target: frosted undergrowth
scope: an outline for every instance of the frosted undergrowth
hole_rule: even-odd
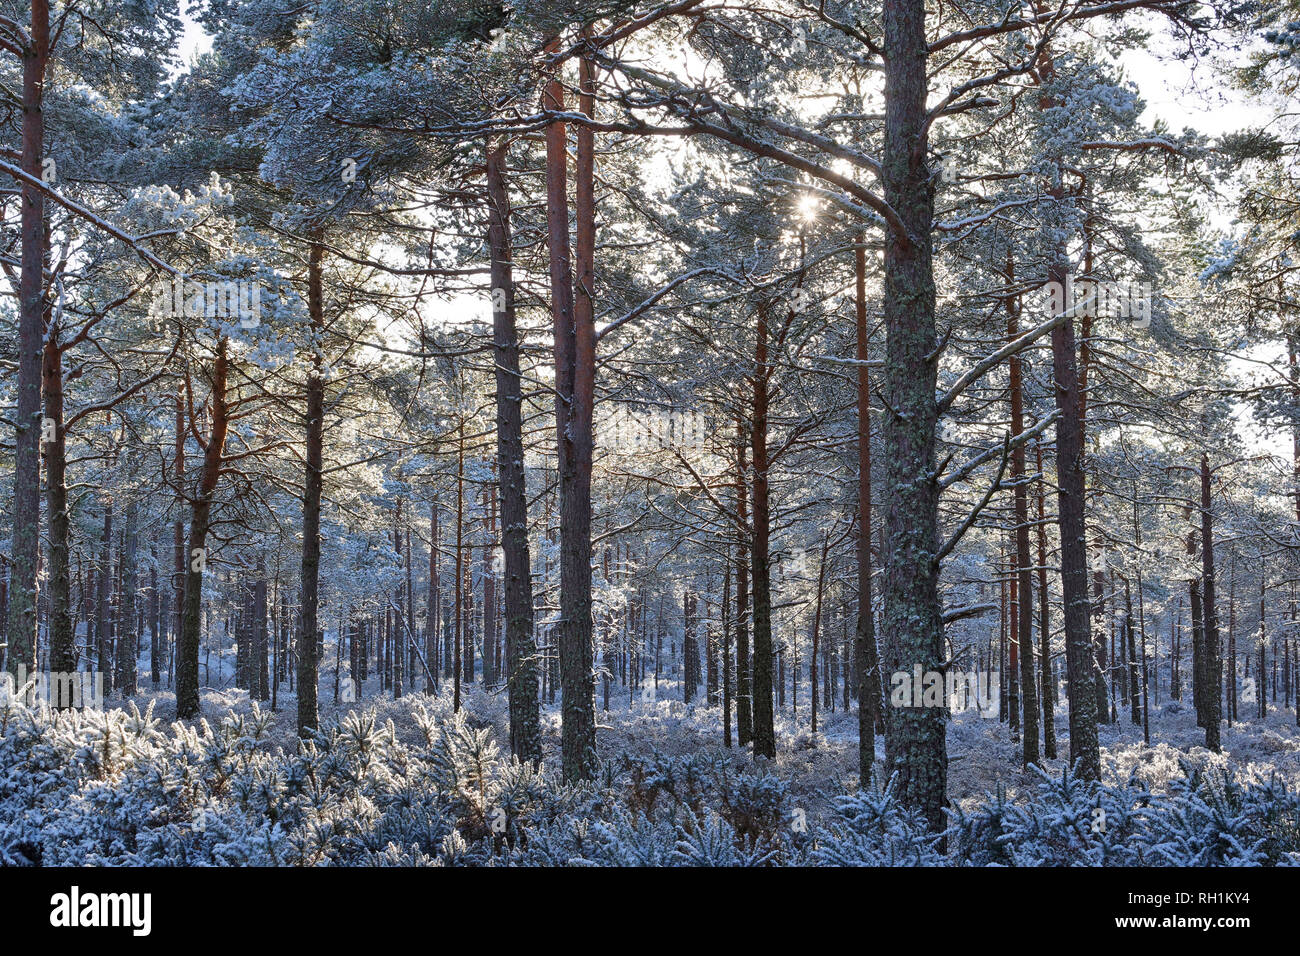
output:
[[[596,782],[573,787],[558,780],[550,758],[539,771],[503,756],[504,698],[471,688],[462,714],[452,714],[450,700],[417,694],[330,711],[321,733],[302,744],[285,731],[289,717],[232,697],[220,717],[212,697],[204,702],[213,717],[191,725],[163,723],[154,705],[56,713],[0,691],[0,863],[60,865],[1287,865],[1300,862],[1300,796],[1283,774],[1263,763],[1183,753],[1166,743],[1133,760],[1127,746],[1108,749],[1110,772],[1102,785],[1081,782],[1064,770],[1032,770],[1017,778],[1018,796],[1001,784],[955,805],[944,841],[899,803],[891,780],[860,793],[835,740],[852,715],[830,715],[827,736],[785,736],[779,760],[759,767],[709,745],[685,752],[707,729],[708,715],[663,701],[648,713],[601,713],[602,772]],[[996,737],[996,721],[954,726],[954,736],[987,743]],[[820,762],[845,772],[824,775],[815,789],[806,768]],[[667,738],[678,742],[669,750],[652,745]],[[1267,732],[1288,740],[1280,726]]]

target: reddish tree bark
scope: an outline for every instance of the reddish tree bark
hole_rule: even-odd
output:
[[[533,602],[522,430],[522,382],[515,310],[509,198],[506,183],[506,144],[488,146],[487,177],[489,207],[489,235],[493,290],[501,290],[499,303],[494,302],[494,340],[498,455],[498,484],[501,506],[505,585],[506,651],[506,678],[509,698],[511,749],[517,758],[538,763],[541,758],[538,676],[534,635]]]
[[[1067,679],[1071,760],[1084,780],[1100,779],[1100,755],[1097,728],[1099,701],[1094,678],[1096,659],[1091,630],[1085,518],[1085,478],[1083,464],[1083,395],[1079,376],[1073,317],[1054,327],[1051,337],[1056,406],[1059,416],[1056,426],[1056,458]],[[1048,282],[1056,289],[1065,290],[1069,274],[1064,248],[1055,250],[1048,268]],[[1049,49],[1045,45],[1039,56],[1039,80],[1045,86],[1055,77],[1054,63]],[[1054,200],[1064,200],[1059,174],[1047,190]],[[1040,108],[1046,111],[1059,106],[1054,97],[1046,94],[1040,97]],[[1061,294],[1059,304],[1064,308],[1072,307]]]
[[[753,462],[752,497],[752,532],[750,544],[750,560],[753,596],[752,723],[753,752],[755,756],[775,758],[775,742],[773,700],[773,662],[769,552],[770,518],[769,466],[767,440],[770,367],[768,358],[769,332],[767,314],[768,304],[764,302],[758,306],[752,393],[751,453]]]
[[[8,669],[15,673],[20,666],[32,671],[37,627],[37,570],[40,541],[40,481],[41,389],[45,303],[44,267],[46,262],[47,236],[43,193],[25,182],[21,187],[18,358],[14,464],[13,523],[6,659]],[[41,177],[44,158],[44,128],[43,97],[50,42],[48,0],[32,0],[29,41],[22,51],[22,109],[20,167],[31,176]]]
[[[594,302],[595,195],[594,190],[594,134],[589,126],[580,124],[576,136],[575,196],[577,287],[575,292],[569,252],[566,129],[564,122],[553,120],[546,127],[547,208],[557,401],[557,439],[559,451],[561,562],[559,649],[562,722],[562,764],[565,780],[591,779],[597,771],[591,604],[591,483],[595,355]],[[594,113],[594,68],[589,58],[580,59],[580,110],[589,117]],[[559,75],[552,74],[543,88],[543,107],[549,111],[564,111],[564,94]],[[555,39],[546,48],[553,54],[560,46]]]
[[[229,424],[229,410],[227,400],[228,374],[228,341],[223,338],[217,342],[210,381],[209,419],[210,425],[208,437],[203,445],[203,462],[198,484],[191,508],[188,565],[186,572],[182,629],[177,641],[176,680],[177,719],[193,719],[200,715],[199,666],[202,586],[207,556],[206,540],[209,530],[214,497],[224,460],[224,445]],[[300,687],[300,702],[305,688]],[[314,682],[311,689],[314,706]],[[304,525],[304,541],[308,529]]]

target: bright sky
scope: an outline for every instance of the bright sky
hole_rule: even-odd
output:
[[[1161,58],[1146,50],[1127,52],[1119,58],[1129,76],[1137,85],[1148,107],[1143,117],[1163,119],[1175,133],[1191,127],[1212,136],[1250,126],[1264,125],[1273,113],[1257,103],[1249,102],[1240,91],[1223,85],[1212,64],[1203,60],[1194,70],[1184,62]]]
[[[1119,58],[1129,76],[1137,85],[1148,106],[1143,118],[1163,120],[1174,134],[1189,126],[1212,137],[1249,127],[1267,126],[1275,112],[1261,103],[1249,100],[1239,89],[1223,85],[1221,73],[1211,61],[1203,60],[1193,65],[1143,49],[1127,52]],[[1253,452],[1265,452],[1285,459],[1291,455],[1290,436],[1280,431],[1264,431],[1256,424],[1248,407],[1240,404],[1233,414],[1240,432]],[[1229,363],[1233,373],[1247,380],[1258,377],[1261,368],[1254,361],[1234,360]],[[1247,355],[1256,360],[1277,360],[1281,355],[1279,346],[1272,344],[1248,350]],[[1231,208],[1222,208],[1208,218],[1216,228],[1227,229],[1232,221]],[[1239,65],[1245,57],[1240,56],[1233,60],[1233,65]]]
[[[184,32],[180,42],[179,52],[184,63],[189,64],[195,56],[208,51],[211,46],[211,37],[206,34],[189,13],[193,3],[188,0],[183,5]]]

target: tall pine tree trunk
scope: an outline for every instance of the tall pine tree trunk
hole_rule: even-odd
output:
[[[175,686],[174,648],[183,629],[184,600],[184,590],[187,577],[187,565],[185,549],[185,535],[183,515],[186,496],[184,491],[186,430],[185,411],[185,391],[182,385],[178,389],[175,399],[174,447],[173,474],[174,478],[176,517],[173,523],[173,554],[172,595],[173,615],[171,640],[173,645],[173,653],[169,658],[168,686]]]
[[[1204,628],[1204,641],[1203,654],[1206,678],[1203,690],[1206,719],[1206,747],[1216,753],[1220,751],[1220,723],[1222,714],[1221,695],[1221,667],[1215,589],[1215,576],[1210,471],[1207,454],[1203,452],[1200,471],[1201,509],[1202,593]],[[1261,666],[1260,680],[1262,700],[1265,675]],[[1263,619],[1261,600],[1261,630]],[[1261,643],[1261,665],[1263,661]]]
[[[555,120],[546,127],[547,210],[557,395],[557,441],[559,446],[561,563],[559,649],[562,721],[562,767],[565,780],[591,779],[597,771],[591,605],[591,481],[595,354],[594,305],[594,136],[589,126],[579,126],[576,137],[576,203],[577,289],[569,254],[566,126]],[[594,109],[594,74],[589,58],[580,60],[580,110],[590,117]],[[565,98],[559,76],[551,75],[545,86],[542,103],[547,110],[563,111]],[[551,53],[558,51],[558,40],[547,45]]]
[[[253,638],[251,646],[254,658],[254,668],[252,674],[254,681],[252,689],[256,694],[258,700],[265,701],[270,700],[270,676],[268,668],[267,601],[268,588],[260,557],[259,559],[253,597]]]
[[[318,680],[319,676],[318,633],[320,546],[320,523],[323,477],[324,382],[323,373],[324,296],[323,279],[324,247],[319,241],[319,230],[309,248],[308,267],[308,306],[311,328],[315,338],[311,369],[306,386],[306,437],[302,532],[300,629],[297,637],[298,733],[305,736],[318,728]]]
[[[1087,781],[1100,778],[1100,757],[1097,727],[1099,701],[1094,674],[1096,659],[1091,626],[1092,606],[1089,597],[1084,504],[1085,500],[1081,429],[1078,417],[1079,395],[1073,319],[1068,319],[1052,330],[1051,338],[1057,411],[1061,414],[1056,424],[1057,478],[1069,714],[1071,765],[1078,764],[1080,776]],[[1049,280],[1064,289],[1067,273],[1063,262],[1058,260],[1049,268]]]
[[[1205,679],[1203,625],[1200,580],[1199,576],[1189,581],[1189,597],[1192,633],[1192,679],[1193,701],[1198,726],[1202,727],[1206,725],[1204,694]],[[1194,546],[1189,545],[1189,549],[1194,556]],[[1189,537],[1189,542],[1195,540]]]
[[[730,749],[732,745],[732,702],[733,696],[731,651],[732,625],[731,564],[729,545],[724,551],[724,568],[722,586],[722,666],[723,735],[724,747]]]
[[[820,636],[823,600],[828,556],[830,543],[829,532],[825,532],[815,596],[815,603],[812,627],[812,645],[810,661],[810,730],[815,734],[817,730],[818,700],[818,656],[820,648]]]
[[[496,659],[497,641],[497,603],[495,573],[493,557],[497,542],[494,511],[491,489],[484,489],[484,526],[485,535],[481,558],[482,593],[483,597],[483,659],[485,689],[493,689],[499,664]]]
[[[45,303],[44,267],[46,262],[47,236],[43,193],[25,182],[21,187],[19,313],[15,424],[14,478],[12,506],[13,526],[7,633],[6,667],[13,673],[21,666],[30,672],[33,666],[37,626],[37,570],[40,541],[40,483],[41,389]],[[33,177],[41,177],[45,156],[43,98],[50,42],[48,0],[31,0],[30,44],[22,50],[22,109],[20,167]]]
[[[203,578],[207,557],[206,541],[210,527],[211,509],[224,458],[224,445],[229,424],[227,397],[228,363],[228,341],[222,337],[217,343],[210,384],[210,430],[204,451],[202,468],[191,511],[188,563],[186,571],[181,632],[178,637],[176,656],[176,694],[178,719],[193,719],[200,715],[199,676],[199,659]]]
[[[1034,666],[1032,577],[1029,532],[1028,490],[1026,486],[1026,453],[1024,443],[1019,443],[1012,449],[1011,460],[1015,522],[1015,564],[1017,580],[1015,609],[1017,646],[1020,668],[1019,692],[1023,709],[1023,761],[1026,766],[1038,762],[1038,711]],[[1020,354],[1016,353],[1009,358],[1009,376],[1011,431],[1015,436],[1024,432],[1022,365]],[[1020,305],[1018,298],[1010,297],[1007,302],[1008,337],[1012,341],[1018,337]],[[1014,280],[1013,262],[1008,254],[1008,283]]]
[[[1056,454],[1061,562],[1071,759],[1083,779],[1095,780],[1100,778],[1100,756],[1097,728],[1100,703],[1095,678],[1097,662],[1091,628],[1085,514],[1085,478],[1083,456],[1083,391],[1080,383],[1073,317],[1066,318],[1051,331],[1055,403],[1059,416],[1056,426]],[[1062,245],[1052,251],[1047,277],[1050,285],[1062,293],[1053,304],[1065,310],[1073,306],[1064,293],[1069,276],[1066,252]],[[1050,50],[1045,45],[1039,53],[1038,80],[1046,87],[1057,75]],[[1056,157],[1048,194],[1057,203],[1065,201],[1060,157]],[[1061,106],[1053,96],[1041,95],[1039,107],[1046,113]]]
[[[497,470],[500,499],[500,541],[506,562],[506,685],[510,703],[510,750],[520,761],[540,762],[542,757],[541,730],[538,711],[537,648],[533,638],[533,592],[532,563],[528,549],[528,500],[524,476],[523,378],[519,365],[519,331],[515,323],[515,281],[511,243],[510,200],[506,187],[506,142],[487,145],[487,237],[491,254],[491,285],[501,293],[499,304],[494,290],[493,309],[493,344],[497,382]]]
[[[150,573],[150,601],[152,629],[150,649],[150,668],[151,684],[154,689],[158,688],[161,682],[160,655],[164,629],[164,620],[166,616],[166,599],[159,585],[159,553],[156,545],[152,548],[153,564]]]
[[[946,666],[938,582],[938,490],[935,458],[937,345],[932,250],[934,187],[925,159],[927,148],[927,60],[925,6],[922,0],[885,0],[883,15],[885,62],[885,118],[883,172],[885,198],[901,222],[885,231],[885,318],[887,338],[882,429],[887,495],[885,521],[882,631],[889,636],[889,665],[892,670],[939,672]],[[885,727],[890,772],[898,774],[898,791],[905,804],[922,812],[932,829],[943,829],[947,771],[946,710],[941,707],[902,707],[893,709]]]
[[[454,605],[453,692],[453,711],[458,712],[461,706],[464,655],[462,646],[465,642],[463,633],[464,623],[463,605],[464,599],[464,578],[463,569],[465,559],[463,553],[464,519],[464,464],[465,438],[464,419],[462,415],[458,429],[457,464],[456,544],[455,556]]]
[[[735,588],[736,612],[736,716],[738,746],[745,747],[752,738],[752,678],[749,645],[749,590],[748,557],[750,527],[747,512],[748,491],[746,478],[747,466],[744,427],[742,420],[737,417],[736,475],[735,491],[738,528]],[[656,680],[658,675],[658,659],[656,655]]]
[[[1018,697],[1024,712],[1022,731],[1024,766],[1039,761],[1039,704],[1034,685],[1034,576],[1031,571],[1030,542],[1030,493],[1024,484],[1025,465],[1023,441],[1011,450],[1011,472],[1015,517],[1015,643],[1019,667]],[[1011,434],[1021,434],[1024,430],[1024,394],[1021,356],[1018,352],[1009,359],[1009,379],[1011,414]],[[1018,337],[1021,305],[1017,296],[1006,299],[1006,333],[1011,342]],[[1006,274],[1009,284],[1015,277],[1013,261],[1009,253]]]
[[[872,521],[870,432],[871,426],[869,359],[869,332],[867,324],[865,232],[856,233],[855,266],[855,305],[857,385],[858,531],[857,542],[857,575],[858,613],[854,651],[857,674],[859,747],[859,787],[869,788],[875,753],[875,729],[881,713],[879,662],[871,584],[873,570],[871,548]]]
[[[106,690],[113,687],[113,675],[110,657],[112,538],[112,531],[114,503],[111,497],[106,497],[104,513],[104,524],[101,539],[101,553],[95,588],[95,649],[96,665]]]
[[[399,580],[395,597],[389,609],[390,633],[392,639],[393,691],[394,699],[400,699],[403,693],[404,669],[407,643],[402,612],[405,595],[405,585]],[[393,521],[392,534],[393,550],[399,561],[403,562],[402,535],[402,497],[399,493],[396,499]],[[397,474],[399,485],[402,480],[402,470],[399,464]]]
[[[1043,729],[1044,757],[1055,760],[1057,754],[1054,719],[1054,710],[1057,699],[1057,689],[1053,674],[1051,661],[1050,620],[1047,561],[1047,537],[1045,507],[1046,494],[1041,480],[1036,483],[1038,536],[1039,655]],[[1035,443],[1037,472],[1041,475],[1043,471],[1042,445],[1040,441]]]
[[[138,624],[136,613],[138,549],[137,516],[138,512],[136,503],[130,500],[124,512],[122,579],[116,667],[117,676],[115,683],[124,696],[135,695],[137,686]]]
[[[773,702],[773,660],[769,550],[770,514],[767,435],[770,370],[768,355],[768,303],[762,301],[758,308],[753,383],[753,415],[751,431],[751,450],[753,465],[752,494],[752,532],[750,546],[750,560],[753,595],[752,698],[752,740],[754,756],[775,757],[775,740]]]
[[[1140,725],[1142,714],[1140,695],[1140,680],[1136,633],[1134,629],[1131,589],[1129,580],[1124,578],[1126,611],[1124,632],[1128,658],[1128,671],[1130,690],[1130,716],[1134,725]]]
[[[438,651],[440,646],[439,635],[440,607],[438,568],[439,536],[438,517],[438,504],[435,498],[430,504],[430,524],[429,529],[430,539],[428,585],[426,605],[425,646],[426,662],[429,668],[426,678],[425,694],[435,695],[438,693],[437,678],[439,671]]]
[[[45,420],[46,500],[49,524],[48,576],[50,667],[55,673],[68,674],[77,670],[77,652],[71,602],[70,533],[66,477],[66,452],[62,352],[58,343],[60,329],[52,318],[44,348],[43,395]]]

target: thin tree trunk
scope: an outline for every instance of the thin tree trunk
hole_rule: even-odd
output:
[[[174,650],[183,628],[184,590],[187,573],[183,512],[185,501],[185,454],[186,432],[184,390],[183,386],[178,389],[175,401],[175,443],[173,469],[176,497],[176,518],[173,524],[173,556],[172,593],[173,615],[171,642],[173,651],[169,656],[168,675],[168,685],[175,686]]]
[[[1220,725],[1222,714],[1221,689],[1221,667],[1215,589],[1215,577],[1210,472],[1207,453],[1203,453],[1201,463],[1201,506],[1202,586],[1204,629],[1204,655],[1207,681],[1204,690],[1206,709],[1206,747],[1216,753],[1220,751]],[[1264,676],[1261,668],[1261,694]],[[1264,580],[1261,568],[1261,589]],[[1261,625],[1263,607],[1261,598]]]
[[[1012,449],[1011,464],[1015,521],[1015,564],[1017,579],[1015,608],[1016,618],[1016,643],[1020,667],[1019,689],[1023,712],[1023,761],[1025,766],[1038,763],[1038,707],[1035,686],[1032,578],[1030,549],[1028,491],[1026,485],[1026,451],[1023,443],[1019,443]],[[1012,433],[1019,436],[1024,430],[1022,364],[1020,356],[1018,352],[1009,359],[1009,379],[1011,426]],[[1008,336],[1011,341],[1018,337],[1020,305],[1017,298],[1009,297],[1007,301]],[[1008,283],[1014,281],[1013,262],[1008,253]]]
[[[125,697],[134,695],[137,689],[138,625],[136,612],[138,551],[138,538],[136,525],[137,509],[135,502],[130,501],[124,512],[122,579],[116,669],[117,676],[115,683]]]
[[[733,692],[731,651],[732,631],[731,560],[729,546],[724,555],[724,565],[722,590],[722,676],[723,712],[723,733],[724,747],[730,749],[732,745],[732,698]]]
[[[690,704],[696,695],[698,655],[696,644],[695,596],[689,587],[683,592],[683,640],[682,644],[683,678],[683,701]]]
[[[1191,613],[1192,637],[1192,678],[1193,700],[1198,726],[1204,728],[1206,724],[1206,705],[1204,697],[1205,677],[1204,632],[1203,611],[1201,597],[1201,580],[1199,574],[1189,581],[1189,597]],[[1195,557],[1198,531],[1194,530],[1188,534],[1187,554],[1191,557]]]
[[[300,629],[297,642],[298,732],[302,737],[318,728],[318,684],[319,678],[318,629],[320,546],[320,522],[323,476],[324,389],[323,366],[324,303],[323,280],[324,248],[317,233],[309,249],[308,301],[311,329],[318,340],[312,354],[312,369],[306,385],[306,459],[302,530]]]
[[[751,436],[751,451],[753,463],[752,499],[752,532],[750,556],[753,597],[752,726],[754,755],[775,758],[775,744],[773,701],[773,660],[769,552],[770,516],[768,469],[767,424],[770,371],[768,356],[768,303],[761,303],[758,308],[753,384],[753,414]]]
[[[820,645],[820,633],[826,570],[830,541],[829,532],[825,532],[815,599],[815,607],[812,628],[812,648],[810,660],[810,696],[811,732],[815,734],[817,730],[818,698],[818,656]]]
[[[1228,654],[1229,664],[1227,686],[1227,719],[1230,726],[1238,717],[1236,690],[1237,679],[1236,620],[1235,585],[1235,552],[1230,561],[1229,590]]]
[[[1150,741],[1150,718],[1149,677],[1145,620],[1143,579],[1140,567],[1136,572],[1136,579],[1138,603],[1138,625],[1140,634],[1142,689],[1142,708],[1144,735],[1144,741],[1149,747]],[[1134,531],[1135,542],[1138,548],[1142,548],[1142,537],[1138,511],[1137,481],[1133,485],[1133,499]],[[1158,693],[1158,670],[1157,672],[1157,695]]]
[[[736,609],[736,658],[737,740],[740,747],[748,745],[752,738],[752,682],[749,641],[748,601],[749,597],[748,550],[749,523],[747,513],[748,492],[746,478],[747,467],[746,444],[743,423],[738,416],[737,427],[736,482],[735,486],[738,527],[735,587]],[[658,676],[658,658],[656,658],[656,680]]]
[[[871,421],[869,361],[869,330],[867,325],[865,232],[856,233],[855,266],[855,310],[857,377],[858,534],[857,539],[857,584],[858,612],[854,651],[857,674],[859,747],[859,787],[869,788],[875,753],[875,728],[882,714],[880,692],[879,655],[876,641],[871,582],[873,572],[871,548],[872,515],[871,486],[871,452],[870,443]]]
[[[496,659],[497,641],[497,602],[495,572],[493,564],[494,551],[497,545],[496,527],[493,494],[491,488],[484,488],[484,526],[485,536],[481,559],[483,606],[483,660],[485,689],[495,688],[498,663]]]
[[[406,636],[403,632],[404,625],[402,611],[405,594],[403,580],[399,579],[396,598],[389,610],[391,645],[391,654],[393,665],[393,695],[395,700],[402,698],[403,691]],[[392,535],[393,550],[399,561],[403,561],[402,534],[402,497],[400,493],[396,498],[393,520]],[[402,479],[402,471],[399,465],[397,474],[399,485]]]
[[[259,558],[253,596],[253,639],[251,645],[254,661],[252,676],[254,680],[254,688],[258,700],[267,701],[271,699],[270,676],[268,668],[267,602],[268,586],[260,557]]]
[[[1014,551],[1008,551],[1007,556],[1007,577],[1005,584],[1007,623],[1007,669],[1005,681],[1007,694],[1006,713],[1012,741],[1018,743],[1020,728],[1020,695],[1019,691],[1020,675],[1020,621],[1019,568]]]
[[[1256,694],[1257,717],[1262,720],[1269,716],[1269,703],[1268,686],[1265,682],[1264,675],[1264,661],[1265,645],[1268,640],[1268,630],[1265,626],[1265,578],[1261,573],[1260,578],[1260,640],[1258,640],[1258,655],[1257,672],[1258,693]],[[1210,729],[1206,726],[1206,737]]]
[[[429,665],[429,673],[426,677],[425,694],[438,695],[437,677],[439,671],[438,652],[440,645],[439,635],[440,609],[438,566],[439,538],[438,511],[438,503],[435,498],[430,504],[430,529],[429,574],[426,609],[425,646],[426,661]]]
[[[706,699],[709,706],[717,706],[720,702],[720,692],[718,674],[718,635],[710,617],[706,616],[705,620],[705,634],[704,647],[706,667],[705,671],[706,691]],[[706,600],[706,615],[708,604]]]
[[[456,537],[454,594],[454,620],[453,677],[454,681],[453,710],[459,712],[461,705],[463,669],[464,665],[463,642],[464,563],[463,546],[464,516],[464,454],[465,450],[464,421],[463,415],[459,421],[458,436],[457,471]]]
[[[1041,480],[1036,483],[1038,532],[1039,655],[1043,726],[1044,757],[1055,760],[1057,753],[1054,720],[1054,710],[1057,700],[1057,688],[1053,675],[1051,659],[1050,624],[1050,612],[1047,561],[1047,527],[1045,509],[1046,494]],[[1036,464],[1039,475],[1044,472],[1041,442],[1035,442]]]
[[[1136,637],[1134,627],[1131,589],[1129,581],[1124,578],[1126,609],[1124,625],[1125,647],[1129,662],[1128,667],[1130,694],[1130,715],[1134,726],[1141,723],[1142,711],[1139,696],[1139,687],[1140,681]]]
[[[224,445],[229,423],[227,399],[228,357],[228,341],[222,337],[217,343],[211,380],[210,429],[203,457],[203,464],[191,511],[188,563],[186,570],[182,627],[177,643],[176,681],[177,719],[193,719],[200,715],[199,677],[198,673],[201,632],[202,585],[207,556],[206,539],[209,531],[212,504],[224,459]]]
[[[110,496],[105,500],[104,527],[101,539],[101,554],[97,576],[95,603],[96,625],[95,629],[96,663],[106,690],[111,690],[113,683],[113,672],[110,659],[111,609],[112,533],[114,502]]]
[[[1171,620],[1171,639],[1170,672],[1170,695],[1173,700],[1181,700],[1180,662],[1181,650],[1180,641],[1182,625],[1182,612],[1183,602],[1180,596],[1177,620]]]
[[[150,675],[152,688],[157,689],[161,681],[160,664],[160,643],[162,639],[163,620],[165,615],[165,601],[159,588],[158,561],[158,551],[156,545],[151,550],[153,559],[150,574],[150,619],[152,623],[150,649]]]
[[[74,623],[71,607],[70,524],[67,500],[62,351],[58,343],[60,330],[52,316],[44,348],[44,415],[46,479],[46,500],[49,524],[48,584],[50,669],[65,676],[78,670]]]
[[[402,644],[406,651],[407,666],[406,671],[409,691],[414,692],[416,662],[420,659],[414,616],[413,572],[411,542],[411,527],[413,515],[409,514],[403,524],[405,581],[404,587],[405,609],[404,631]]]

